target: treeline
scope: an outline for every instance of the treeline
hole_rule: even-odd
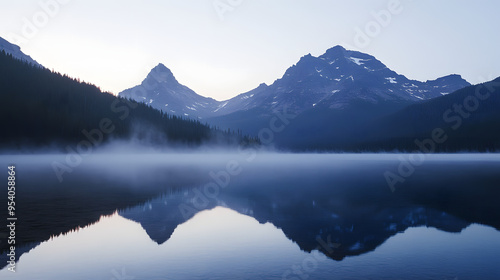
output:
[[[103,142],[113,139],[128,139],[133,138],[150,142],[154,144],[177,144],[198,145],[205,142],[215,142],[222,144],[259,143],[258,139],[241,135],[235,132],[217,130],[195,120],[181,118],[156,110],[145,104],[122,98],[101,91],[98,87],[16,59],[1,50],[0,55],[0,94],[1,136],[0,143],[1,147],[20,148],[31,146],[40,147],[63,144],[78,143],[84,140],[90,142]]]
[[[373,127],[380,127],[376,134],[377,141],[367,142],[358,146],[365,150],[377,150],[421,151],[425,153],[442,152],[500,152],[500,78],[486,83],[467,87],[450,94],[410,106],[373,125]]]
[[[500,77],[492,81],[477,85],[467,87],[447,95],[407,106],[397,112],[382,116],[373,116],[371,121],[367,119],[364,125],[355,125],[336,142],[325,143],[317,142],[322,145],[311,145],[309,149],[319,151],[382,152],[386,151],[393,152],[451,153],[464,152],[500,152]]]

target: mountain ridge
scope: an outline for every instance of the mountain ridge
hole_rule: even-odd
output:
[[[204,117],[206,109],[216,106],[217,101],[211,98],[204,97],[197,94],[189,88],[179,83],[168,67],[161,63],[154,67],[140,85],[130,88],[119,93],[119,97],[130,98],[136,101],[145,103],[159,110],[184,117],[188,117],[192,116],[192,112],[196,111],[200,117]]]
[[[3,50],[8,54],[12,55],[13,57],[17,59],[39,67],[44,67],[28,55],[24,54],[19,46],[12,44],[6,40],[1,37],[0,38],[0,51]]]
[[[194,147],[203,144],[219,144],[225,147],[238,144],[244,137],[212,128],[197,121],[165,114],[144,104],[114,96],[110,93],[101,91],[98,87],[69,77],[32,64],[27,64],[0,50],[0,115],[10,122],[3,122],[0,127],[9,133],[0,139],[0,147],[13,149],[50,147],[57,145],[62,149],[87,143],[91,147],[117,140],[134,140],[149,146],[162,145],[190,145]]]
[[[217,117],[251,109],[261,107],[271,111],[277,107],[286,106],[299,113],[326,101],[331,109],[343,109],[354,99],[363,99],[373,103],[390,100],[420,101],[451,93],[470,84],[457,74],[453,74],[424,82],[409,79],[391,70],[373,56],[361,52],[347,50],[341,46],[336,46],[327,50],[323,55],[316,57],[309,54],[302,56],[297,63],[288,68],[282,76],[269,85],[263,83],[254,89],[223,101],[218,101],[200,96],[186,86],[183,94],[189,97],[182,103],[172,95],[179,84],[176,80],[160,89],[149,90],[144,91],[144,82],[139,85],[143,90],[136,87],[123,91],[119,95],[147,103],[158,109],[174,114],[197,118],[206,118]],[[151,80],[151,73],[155,72],[156,66],[144,81]],[[131,95],[134,90],[139,94]],[[172,73],[166,66],[166,72]]]

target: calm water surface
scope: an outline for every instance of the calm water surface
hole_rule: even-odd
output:
[[[215,153],[195,154],[96,154],[87,157],[60,181],[53,171],[52,162],[65,162],[64,155],[24,156],[0,156],[2,166],[15,163],[17,170],[17,205],[18,225],[16,229],[17,255],[16,274],[7,270],[5,231],[0,232],[2,269],[0,279],[110,279],[114,280],[139,279],[500,279],[498,260],[500,256],[500,155],[433,155],[408,163],[409,155],[363,155],[219,154]],[[402,178],[391,189],[386,179],[388,172]],[[1,213],[0,218],[6,221],[6,213]],[[0,203],[7,204],[5,196]]]

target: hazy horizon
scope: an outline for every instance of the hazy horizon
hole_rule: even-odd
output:
[[[170,68],[180,83],[189,87],[199,94],[219,100],[225,100],[252,89],[263,83],[269,84],[282,76],[286,69],[297,62],[300,57],[309,53],[317,57],[333,46],[340,45],[346,48],[371,54],[395,71],[412,79],[425,81],[451,74],[459,74],[472,84],[486,81],[500,76],[497,65],[500,61],[497,51],[500,41],[496,35],[496,26],[490,23],[499,7],[500,3],[476,4],[463,1],[442,1],[438,3],[427,1],[394,0],[374,1],[362,0],[345,2],[331,1],[285,2],[206,0],[156,2],[114,1],[30,0],[4,3],[0,13],[0,37],[20,46],[24,52],[48,68],[87,81],[115,94],[139,84],[154,66],[161,63]]]

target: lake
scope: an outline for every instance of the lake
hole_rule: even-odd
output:
[[[110,279],[115,280],[150,279],[500,279],[500,203],[500,154],[450,154],[428,155],[388,154],[291,154],[239,152],[153,152],[142,153],[97,153],[78,159],[59,154],[43,155],[0,155],[0,166],[16,165],[16,273],[9,271],[7,238],[9,234],[4,228],[0,232],[1,264],[0,279],[86,279]],[[7,224],[7,190],[0,198],[4,210],[0,217]]]

